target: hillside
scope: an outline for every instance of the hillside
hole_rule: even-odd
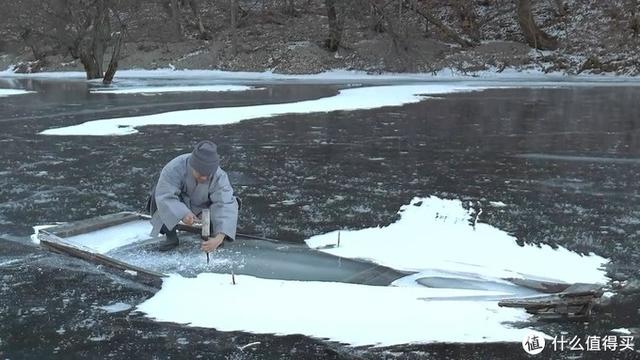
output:
[[[531,1],[534,24],[558,42],[554,50],[537,50],[528,45],[519,22],[517,1],[494,0],[454,1],[406,1],[348,0],[335,5],[340,33],[340,44],[335,51],[330,51],[327,42],[330,30],[326,4],[334,1],[303,0],[291,1],[239,1],[235,19],[231,15],[229,2],[197,1],[197,11],[202,23],[201,30],[189,1],[143,1],[134,4],[121,0],[122,7],[111,11],[111,36],[107,39],[103,67],[109,61],[116,27],[123,24],[126,28],[120,55],[119,69],[143,68],[214,69],[241,71],[271,71],[283,73],[315,73],[331,69],[348,69],[372,72],[434,72],[444,68],[452,68],[461,72],[491,69],[499,71],[505,68],[533,68],[544,71],[607,73],[638,75],[640,70],[638,2],[634,0],[598,1]],[[11,2],[0,27],[0,69],[16,65],[19,72],[83,70],[79,56],[60,40],[60,28],[67,37],[74,28],[72,23],[57,24],[48,21],[51,16],[38,1],[21,1]],[[470,46],[461,45],[447,30],[451,31]],[[177,12],[172,14],[169,2],[177,6]],[[37,21],[39,15],[46,20]]]

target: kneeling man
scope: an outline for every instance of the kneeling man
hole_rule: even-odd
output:
[[[166,234],[166,240],[160,245],[159,250],[166,251],[173,249],[179,245],[176,227],[180,221],[187,225],[192,225],[202,213],[202,209],[209,208],[212,237],[202,242],[201,249],[207,253],[216,249],[220,246],[225,239],[235,240],[238,214],[238,204],[226,172],[219,167],[219,158],[216,145],[210,141],[201,141],[195,147],[191,153],[180,155],[169,162],[162,170],[148,202],[148,209],[152,216],[151,222],[153,226],[151,235]]]

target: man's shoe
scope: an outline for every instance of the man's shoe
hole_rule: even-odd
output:
[[[175,248],[179,245],[179,240],[177,235],[174,231],[173,233],[170,233],[166,234],[166,240],[165,240],[159,244],[158,250],[163,252],[171,250]]]

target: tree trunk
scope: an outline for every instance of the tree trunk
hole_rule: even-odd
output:
[[[531,6],[531,0],[517,0],[517,11],[519,24],[527,42],[531,47],[541,50],[552,50],[558,48],[558,41],[541,30],[539,28],[534,21]]]
[[[334,52],[338,50],[341,41],[342,31],[340,23],[338,19],[336,10],[335,5],[335,0],[325,0],[325,6],[327,11],[329,30],[329,36],[326,42],[326,46],[330,51]]]
[[[199,38],[205,40],[210,40],[211,36],[207,33],[203,25],[202,20],[200,14],[200,9],[199,0],[189,0],[188,2],[197,25],[199,33]]]
[[[629,9],[628,13],[630,14],[630,19],[629,26],[633,33],[633,38],[637,38],[640,32],[640,14],[638,14],[638,0],[630,0],[628,4]]]
[[[118,60],[120,56],[120,51],[122,42],[124,35],[124,29],[116,34],[117,38],[112,54],[110,62],[104,76],[103,80],[103,84],[111,84],[112,81],[117,69],[118,65]]]
[[[238,52],[237,26],[238,4],[238,0],[230,0],[231,2],[230,6],[231,18],[231,25],[232,47],[232,52],[233,56],[236,56]]]
[[[291,16],[295,16],[296,15],[295,8],[295,1],[293,0],[285,0],[284,3],[284,13],[287,15]]]
[[[480,42],[480,33],[476,14],[474,10],[474,5],[472,0],[455,0],[455,7],[462,23],[462,27],[465,32],[476,42]]]
[[[103,78],[101,67],[96,60],[95,57],[90,54],[86,53],[81,53],[80,60],[85,70],[87,79],[89,80]]]
[[[383,33],[385,32],[385,28],[383,24],[383,21],[382,16],[379,11],[377,7],[372,4],[370,4],[370,25],[372,30],[377,33]]]
[[[184,35],[184,28],[181,19],[180,13],[179,0],[164,0],[167,1],[165,5],[170,15],[172,23],[175,27],[178,35],[181,37]]]
[[[97,0],[94,6],[92,17],[79,45],[79,56],[85,70],[88,79],[95,79],[103,77],[103,66],[104,54],[107,40],[110,36],[109,9],[105,0]]]

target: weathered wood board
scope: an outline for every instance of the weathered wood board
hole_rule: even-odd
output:
[[[499,302],[499,306],[506,307],[523,308],[529,313],[537,315],[546,318],[558,318],[563,317],[576,318],[589,317],[594,301],[602,295],[602,286],[595,284],[587,284],[577,283],[568,287],[563,291],[555,294],[508,299],[503,300]]]

